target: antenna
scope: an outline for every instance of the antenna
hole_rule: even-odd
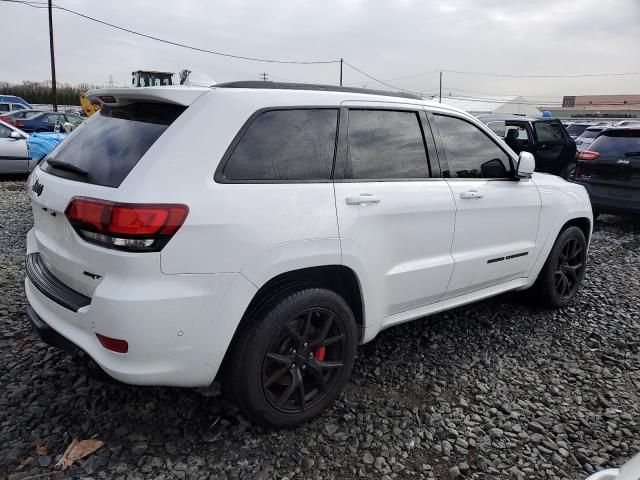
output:
[[[265,72],[259,74],[260,79],[264,81],[267,81],[269,76],[269,74]]]

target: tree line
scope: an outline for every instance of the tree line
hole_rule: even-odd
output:
[[[24,81],[18,84],[14,84],[4,81],[0,81],[0,95],[13,95],[21,97],[30,104],[53,104],[53,98],[52,85],[51,81],[38,82],[30,81]],[[57,83],[57,99],[59,105],[80,105],[79,96],[80,92],[85,92],[91,89],[101,87],[96,85],[82,84],[74,86],[75,85]]]

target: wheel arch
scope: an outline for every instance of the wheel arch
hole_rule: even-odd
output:
[[[337,264],[307,267],[289,271],[278,274],[263,284],[256,293],[246,309],[243,319],[259,305],[285,286],[292,288],[307,285],[325,288],[336,292],[347,302],[354,314],[359,332],[359,339],[361,339],[364,326],[364,306],[361,286],[356,273],[349,267]]]
[[[252,313],[258,308],[286,291],[307,286],[320,287],[334,291],[343,297],[352,310],[355,318],[358,332],[358,341],[362,342],[365,330],[364,311],[364,303],[361,286],[357,275],[351,268],[337,264],[330,264],[301,268],[284,272],[274,276],[264,283],[253,296],[246,308],[228,346],[218,372],[218,376],[227,370],[228,359],[245,325],[250,322]]]
[[[559,231],[558,235],[571,226],[575,226],[579,228],[584,234],[587,245],[589,245],[592,231],[592,222],[589,218],[585,217],[577,217],[566,221]]]

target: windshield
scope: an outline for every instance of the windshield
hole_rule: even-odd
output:
[[[638,130],[615,130],[605,132],[592,143],[589,150],[598,152],[602,155],[613,155],[621,157],[633,153],[640,155],[640,129]]]
[[[122,107],[113,107],[103,106],[100,111],[79,127],[73,134],[48,156],[43,169],[49,173],[78,181],[117,188],[146,152],[176,118],[184,111],[185,107],[164,104],[136,103]]]

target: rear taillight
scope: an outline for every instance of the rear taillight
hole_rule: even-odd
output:
[[[75,231],[88,242],[114,249],[139,252],[158,252],[164,247],[185,221],[189,210],[186,205],[178,204],[133,204],[112,202],[84,197],[73,197],[66,210],[65,214]]]
[[[579,152],[576,158],[579,160],[590,161],[596,160],[600,155],[600,154],[601,153],[592,151],[586,150]]]
[[[14,120],[10,122],[13,126],[18,127],[23,127],[25,123],[19,120]]]

